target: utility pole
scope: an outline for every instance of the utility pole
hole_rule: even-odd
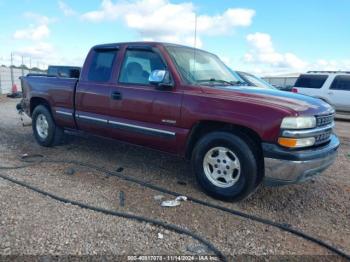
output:
[[[195,12],[195,18],[194,33],[194,48],[196,48],[197,42],[197,15]]]
[[[24,65],[23,54],[21,57],[22,63],[21,64],[21,68],[22,76],[24,76]]]
[[[11,51],[11,64],[10,68],[11,78],[11,82],[12,86],[11,84],[12,87],[14,85],[14,81],[13,66],[13,54]]]
[[[32,63],[32,59],[33,58],[29,57],[30,61],[29,59],[29,73],[31,73]]]
[[[1,74],[1,70],[0,72],[0,96],[2,93],[2,87]]]

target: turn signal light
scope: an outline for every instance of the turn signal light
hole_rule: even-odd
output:
[[[278,139],[278,143],[282,146],[290,148],[294,148],[307,147],[311,146],[315,144],[315,139],[314,137],[306,138],[300,138],[298,139],[294,138],[289,138],[281,137]]]
[[[295,147],[296,147],[297,143],[296,139],[290,138],[285,138],[281,137],[278,139],[278,143],[283,146],[292,148]]]

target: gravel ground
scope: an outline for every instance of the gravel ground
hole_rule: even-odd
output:
[[[202,193],[195,182],[188,164],[178,158],[158,152],[105,139],[68,136],[64,145],[53,148],[43,148],[37,145],[33,137],[30,125],[23,128],[15,109],[18,99],[0,98],[0,165],[19,165],[18,157],[25,153],[40,153],[51,159],[76,160],[89,163],[93,163],[111,170],[119,170],[123,174],[147,181],[187,195],[291,225],[295,228],[320,238],[350,254],[350,122],[342,122],[337,131],[341,135],[342,145],[336,163],[320,177],[303,184],[277,188],[260,187],[256,194],[243,202],[235,203],[227,203],[211,199]],[[61,203],[0,179],[0,254],[21,255],[123,255],[146,254],[150,255],[165,254],[182,255],[210,253],[204,250],[200,243],[187,236],[181,235],[147,224],[101,214]],[[170,208],[160,207],[160,201],[153,198],[160,193],[114,177],[108,177],[103,173],[69,164],[42,164],[37,166],[18,170],[1,171],[1,173],[31,184],[58,195],[100,207],[127,212],[167,221],[188,229],[204,237],[227,255],[331,255],[328,251],[314,244],[274,228],[246,220],[188,202],[183,202],[180,207]],[[125,196],[125,206],[121,206],[119,195],[122,190]],[[158,233],[164,234],[162,239],[158,238]],[[165,199],[173,198],[163,194]],[[31,122],[27,117],[25,123]]]

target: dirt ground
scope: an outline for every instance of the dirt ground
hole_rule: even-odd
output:
[[[158,152],[114,141],[97,138],[69,136],[66,142],[61,146],[50,148],[40,147],[34,140],[30,126],[23,127],[14,107],[19,100],[0,97],[0,166],[21,164],[18,159],[22,154],[39,153],[51,159],[74,160],[90,163],[159,185],[172,190],[220,205],[288,224],[313,236],[321,239],[350,254],[350,122],[337,122],[336,132],[341,136],[342,143],[336,163],[321,176],[303,184],[276,188],[261,186],[257,192],[247,200],[237,203],[228,203],[215,200],[203,194],[195,181],[188,163],[178,158]],[[170,255],[210,254],[197,240],[161,228],[123,218],[117,218],[61,203],[0,179],[0,255],[158,255]],[[200,235],[212,243],[227,256],[240,255],[333,255],[317,245],[275,228],[243,219],[187,201],[174,208],[165,208],[160,206],[160,201],[153,198],[160,193],[114,177],[108,177],[104,174],[90,169],[68,164],[42,164],[38,166],[10,171],[0,170],[0,173],[17,179],[58,195],[93,205],[158,219],[179,225]],[[125,195],[124,207],[120,202],[120,191]],[[165,200],[173,197],[163,194]],[[30,123],[29,117],[24,122]]]

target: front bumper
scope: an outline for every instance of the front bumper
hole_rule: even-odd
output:
[[[263,143],[263,148],[265,164],[265,175],[264,184],[271,186],[276,186],[299,183],[303,182],[317,175],[319,175],[331,165],[332,165],[336,158],[337,154],[337,150],[340,144],[338,137],[333,134],[329,143],[324,146],[310,149],[295,151],[284,149],[279,146],[272,144]]]

